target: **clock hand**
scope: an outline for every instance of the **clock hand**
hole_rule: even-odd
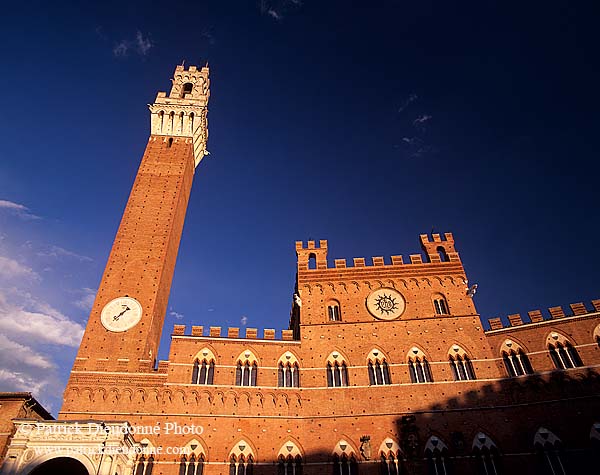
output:
[[[116,321],[126,312],[130,310],[131,310],[127,305],[126,308],[121,312],[117,315],[112,318]]]

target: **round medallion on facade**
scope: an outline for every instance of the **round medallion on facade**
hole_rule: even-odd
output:
[[[113,332],[123,332],[128,330],[137,324],[140,320],[142,316],[142,306],[136,299],[129,297],[119,297],[106,304],[101,313],[101,322],[106,329]]]
[[[381,288],[372,292],[367,298],[366,303],[368,311],[376,318],[384,320],[392,320],[401,316],[405,309],[405,301],[402,295],[394,289],[388,288]]]

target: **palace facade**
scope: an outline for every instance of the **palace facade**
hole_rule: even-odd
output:
[[[497,317],[484,326],[472,299],[473,292],[451,233],[420,236],[421,253],[398,256],[330,260],[328,241],[296,242],[297,274],[288,329],[278,335],[274,329],[230,328],[174,325],[168,361],[156,361],[191,186],[207,147],[207,109],[210,93],[209,68],[176,67],[171,93],[159,93],[151,107],[151,134],[114,243],[64,395],[64,402],[57,422],[15,417],[12,437],[2,469],[3,474],[201,475],[300,474],[531,474],[597,473],[600,442],[600,301],[572,304],[568,313],[561,307],[508,316],[507,324]]]

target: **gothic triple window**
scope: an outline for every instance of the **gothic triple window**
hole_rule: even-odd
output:
[[[408,357],[408,366],[410,378],[412,383],[424,383],[433,382],[433,380],[429,364],[424,354],[420,349],[413,347],[410,351]]]
[[[499,453],[495,444],[488,436],[480,432],[475,436],[472,447],[473,453],[477,460],[478,472],[483,475],[499,475]]]
[[[200,454],[197,458],[193,452],[190,456],[183,455],[180,460],[179,475],[203,475],[204,471],[204,456]]]
[[[357,457],[353,449],[348,442],[344,440],[340,440],[336,445],[333,455],[333,475],[358,475],[358,468]]]
[[[449,362],[455,381],[472,380],[476,379],[473,367],[471,361],[465,351],[457,345],[454,345],[449,351]]]
[[[278,363],[278,387],[299,387],[299,366],[297,358],[288,350],[280,359]]]
[[[328,387],[339,387],[348,386],[348,374],[346,362],[339,352],[333,351],[329,357],[327,363],[327,383]]]
[[[381,445],[379,450],[380,470],[381,475],[402,475],[405,473],[402,467],[402,454],[399,445],[392,439],[386,438]]]
[[[247,350],[238,357],[238,360],[236,370],[236,375],[235,386],[256,386],[257,384],[258,363],[256,358],[251,351]]]
[[[195,359],[192,374],[192,384],[208,385],[212,385],[214,380],[215,358],[213,353],[209,349],[205,348],[198,353]]]
[[[501,350],[503,361],[509,376],[514,377],[532,374],[534,372],[527,355],[523,349],[516,343],[511,340],[506,340],[503,344]]]
[[[302,459],[302,455],[296,444],[293,441],[289,440],[281,447],[278,454],[277,475],[302,475],[303,471]]]
[[[378,349],[374,349],[369,353],[367,365],[368,366],[369,384],[371,385],[386,385],[391,383],[388,364],[384,355]]]
[[[427,442],[425,449],[425,456],[427,460],[428,470],[428,475],[448,475],[447,462],[447,457],[448,449],[444,442],[435,436],[431,436]]]
[[[556,368],[561,370],[584,366],[579,356],[577,351],[565,337],[557,333],[552,333],[547,340],[549,354]]]
[[[240,440],[230,452],[229,463],[229,475],[254,475],[255,456],[249,444],[244,440]]]
[[[561,455],[561,441],[557,436],[547,429],[540,427],[534,437],[534,446],[538,452],[540,452],[542,456],[542,463],[545,467],[546,473],[554,475],[566,475],[565,467],[564,466]]]
[[[137,462],[136,461],[136,466],[134,474],[137,475],[151,475],[153,470],[154,460],[153,456],[146,457],[145,455],[141,455]]]

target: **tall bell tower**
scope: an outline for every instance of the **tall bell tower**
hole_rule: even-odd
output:
[[[149,105],[151,116],[151,133],[104,272],[78,353],[73,370],[86,371],[110,370],[127,371],[139,371],[140,367],[152,367],[155,361],[166,311],[175,264],[195,169],[207,152],[207,107],[210,95],[208,66],[202,68],[177,66],[170,93],[159,92],[153,104]]]

